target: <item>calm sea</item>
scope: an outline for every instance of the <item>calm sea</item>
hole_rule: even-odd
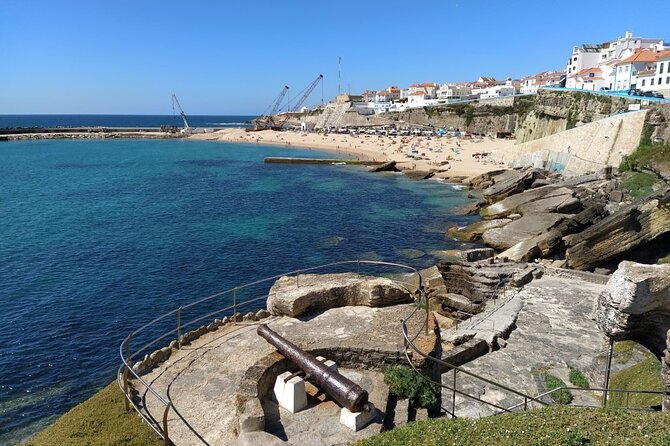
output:
[[[163,125],[174,125],[183,128],[183,121],[179,115],[70,115],[0,115],[0,129],[7,128],[22,128],[69,127],[145,127],[159,127]],[[241,116],[227,115],[223,116],[209,115],[188,115],[189,124],[193,127],[208,128],[247,127],[255,116]]]
[[[133,329],[163,313],[199,298],[243,283],[309,265],[360,258],[404,262],[420,268],[432,264],[431,250],[455,248],[443,233],[451,225],[469,223],[470,217],[453,217],[452,208],[467,202],[464,193],[436,181],[414,182],[395,174],[371,174],[360,168],[336,165],[272,165],[261,162],[264,156],[334,156],[321,152],[274,147],[177,140],[161,141],[129,140],[97,141],[45,141],[0,142],[0,325],[3,329],[0,358],[0,444],[11,444],[30,435],[113,380],[119,363],[118,344]]]

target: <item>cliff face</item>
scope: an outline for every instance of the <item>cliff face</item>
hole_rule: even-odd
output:
[[[359,115],[353,108],[345,112],[335,126],[372,126],[394,124],[405,126],[416,125],[458,129],[480,134],[493,135],[500,132],[514,133],[519,143],[535,140],[628,110],[628,104],[639,101],[622,97],[608,96],[583,92],[542,90],[535,95],[521,96],[513,98],[501,98],[480,101],[476,103],[447,105],[414,109],[402,112],[386,113],[369,116]],[[316,123],[322,113],[311,112],[306,114],[297,114],[289,121],[297,126],[301,122]],[[670,122],[670,105],[659,117],[661,123]],[[659,134],[670,140],[670,130],[665,125]]]
[[[536,96],[533,106],[520,121],[515,133],[518,142],[521,143],[541,138],[588,123],[599,120],[610,115],[628,110],[628,104],[637,102],[627,98],[577,92],[540,90]]]

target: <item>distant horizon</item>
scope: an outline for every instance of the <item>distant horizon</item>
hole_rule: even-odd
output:
[[[399,0],[389,0],[383,3],[345,0],[330,5],[298,0],[282,3],[262,2],[250,12],[247,4],[199,0],[197,7],[184,8],[183,2],[172,0],[136,2],[121,0],[43,2],[39,0],[5,0],[0,13],[0,52],[4,61],[0,76],[0,114],[68,115],[103,114],[156,115],[172,111],[171,94],[176,93],[187,115],[259,115],[274,101],[285,84],[290,87],[291,104],[320,73],[325,78],[303,105],[309,107],[331,100],[340,92],[356,93],[430,81],[439,83],[473,81],[481,76],[517,79],[543,71],[563,70],[574,45],[615,40],[631,30],[635,36],[660,38],[669,33],[670,2],[655,2],[652,13],[618,14],[609,11],[629,11],[630,4],[615,0],[607,5],[607,13],[600,4],[580,4],[578,13],[571,7],[534,8],[519,0],[478,2],[425,0],[413,3],[411,8]]]

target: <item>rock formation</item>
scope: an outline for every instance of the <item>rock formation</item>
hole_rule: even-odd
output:
[[[373,307],[378,307],[413,302],[414,294],[409,287],[404,287],[389,279],[376,277],[367,277],[351,273],[340,274],[308,274],[297,277],[284,276],[277,280],[269,292],[267,303],[268,310],[274,315],[282,315],[294,317],[308,313],[321,311],[331,308],[361,305]]]
[[[658,357],[662,357],[667,349],[667,333],[670,328],[670,265],[648,265],[627,261],[623,261],[609,279],[605,290],[600,296],[596,304],[595,313],[598,325],[607,335],[618,341],[623,340],[632,340],[643,345]]]

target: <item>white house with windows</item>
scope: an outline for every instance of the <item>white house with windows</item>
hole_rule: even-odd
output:
[[[436,92],[437,99],[443,99],[449,101],[455,101],[467,99],[471,94],[471,88],[464,86],[460,86],[453,84],[442,84]]]
[[[670,50],[666,50],[658,53],[656,61],[656,77],[657,81],[656,86],[656,91],[662,92],[665,98],[670,98]]]
[[[513,96],[516,90],[515,86],[511,85],[497,85],[486,88],[479,94],[479,99],[488,99],[507,96]]]
[[[628,62],[622,65],[611,62],[616,61],[624,62],[642,51],[659,51],[665,49],[663,39],[635,37],[632,32],[626,32],[625,36],[616,40],[599,44],[587,44],[574,47],[566,67],[565,73],[567,77],[565,86],[573,89],[578,82],[576,78],[578,74],[583,75],[587,69],[597,67],[602,69],[600,75],[606,81],[600,86],[615,90],[625,90],[635,85],[635,76],[640,67],[627,66]],[[579,83],[585,87],[592,87],[593,82]]]
[[[564,72],[552,71],[550,72],[542,72],[535,75],[522,78],[519,87],[519,92],[522,94],[535,94],[539,88],[545,86],[559,86],[564,75]]]
[[[656,60],[657,52],[651,48],[644,50],[636,50],[634,54],[622,60],[616,64],[612,81],[614,90],[626,90],[632,88],[642,88],[641,81],[645,79],[645,85],[649,83],[646,78],[651,71],[655,71]],[[642,76],[638,83],[638,76]]]

